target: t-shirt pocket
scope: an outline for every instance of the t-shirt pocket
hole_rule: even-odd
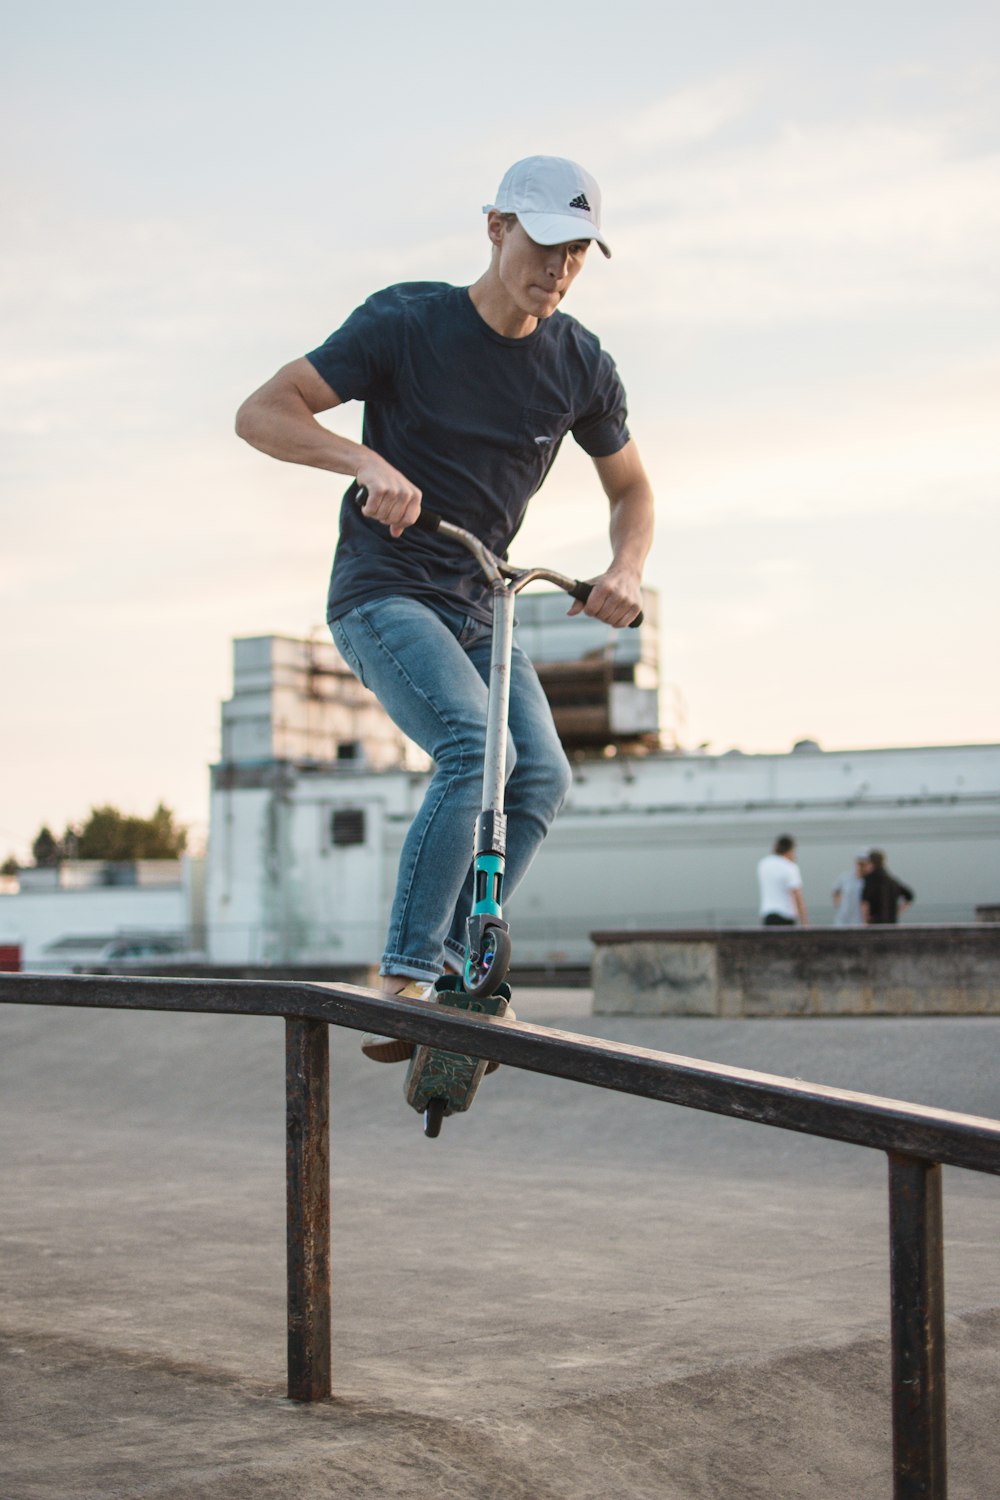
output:
[[[518,440],[520,446],[530,452],[534,450],[545,462],[554,454],[572,421],[572,413],[554,411],[532,406],[522,408]]]
[[[572,414],[532,406],[522,408],[515,463],[520,469],[526,488],[526,496],[535,492],[544,480],[562,441],[572,422]]]

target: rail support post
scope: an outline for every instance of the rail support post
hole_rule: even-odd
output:
[[[944,1293],[941,1164],[889,1152],[889,1192],[891,1297],[894,1500],[946,1500],[947,1481],[946,1456]]]
[[[289,1016],[286,1020],[286,1126],[288,1398],[299,1401],[318,1401],[331,1396],[329,1105],[329,1023]]]

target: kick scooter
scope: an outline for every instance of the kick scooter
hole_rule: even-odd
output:
[[[415,525],[419,529],[438,533],[465,547],[475,558],[489,582],[492,595],[492,649],[489,679],[482,804],[475,826],[473,906],[468,920],[463,973],[442,976],[435,985],[437,1003],[480,1015],[503,1016],[512,994],[505,982],[512,956],[510,929],[502,914],[506,837],[504,804],[510,680],[515,595],[536,579],[551,583],[585,604],[593,585],[544,568],[516,569],[494,555],[476,536],[424,507]],[[487,1061],[422,1045],[415,1049],[404,1083],[405,1100],[424,1117],[425,1135],[436,1138],[445,1116],[469,1110],[487,1067]],[[641,612],[631,625],[638,626],[642,620]]]

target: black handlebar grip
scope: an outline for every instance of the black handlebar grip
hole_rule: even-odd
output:
[[[423,507],[413,525],[415,529],[431,532],[436,532],[444,518],[429,508]],[[363,486],[358,486],[356,496],[359,507],[363,507],[367,499],[367,489]]]
[[[574,579],[573,588],[567,591],[575,599],[584,604],[588,601],[593,589],[593,584]],[[643,623],[644,613],[640,611],[634,620],[630,622],[629,628],[637,628]]]

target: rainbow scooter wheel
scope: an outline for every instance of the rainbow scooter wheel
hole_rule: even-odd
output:
[[[512,958],[512,943],[509,931],[504,927],[489,925],[484,929],[481,952],[476,962],[467,963],[465,974],[465,988],[467,993],[478,998],[495,993],[498,987],[506,978]]]

